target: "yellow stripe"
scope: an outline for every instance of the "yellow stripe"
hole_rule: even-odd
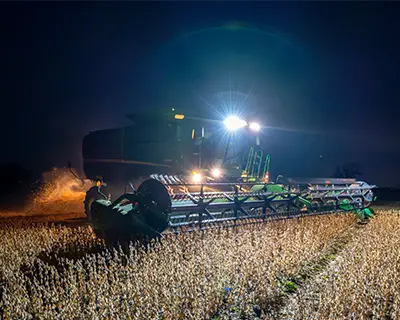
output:
[[[172,167],[169,165],[153,163],[149,162],[137,161],[130,160],[116,159],[84,159],[85,162],[96,162],[113,163],[132,164],[146,165],[149,166],[158,166],[170,168]]]

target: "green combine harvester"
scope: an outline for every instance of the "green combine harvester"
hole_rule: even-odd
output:
[[[187,117],[173,112],[159,115],[139,114],[128,116],[134,123],[127,127],[91,132],[84,138],[83,145],[84,170],[87,177],[97,184],[86,193],[85,211],[97,234],[112,243],[138,239],[160,237],[163,233],[195,230],[219,226],[235,226],[250,223],[260,223],[275,219],[283,219],[345,211],[357,212],[361,217],[368,218],[373,214],[369,206],[374,200],[373,185],[353,179],[283,179],[280,175],[275,183],[270,181],[270,155],[259,147],[263,128],[251,119],[244,120],[234,117],[219,121]],[[234,146],[240,132],[242,148]]]

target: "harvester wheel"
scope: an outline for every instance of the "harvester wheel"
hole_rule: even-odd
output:
[[[145,213],[144,217],[148,225],[152,228],[158,232],[162,232],[166,228],[168,224],[167,217],[166,213],[170,212],[172,205],[170,197],[168,191],[164,185],[160,182],[154,179],[148,179],[141,184],[137,190],[139,194],[155,204],[156,210],[150,210],[150,206],[151,207],[155,208],[147,203],[139,203],[139,210]]]
[[[165,186],[160,182],[154,179],[148,179],[143,182],[139,187],[137,191],[140,194],[150,199],[156,203],[158,209],[162,212],[166,212],[170,210],[172,205],[170,197],[168,192]]]

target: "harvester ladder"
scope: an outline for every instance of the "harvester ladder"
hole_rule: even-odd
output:
[[[255,150],[254,147],[251,147],[248,156],[245,169],[245,174],[246,172],[247,177],[256,178],[260,178],[265,176],[266,172],[268,172],[269,168],[270,158],[269,154],[263,154],[265,153],[261,150]]]
[[[267,153],[266,158],[264,164],[264,166],[262,176],[265,176],[268,171],[269,174],[270,159],[270,155],[268,154]]]
[[[255,153],[251,171],[250,176],[258,178],[261,176],[259,176],[261,168],[263,157],[263,151],[261,150],[257,150],[259,151],[254,151]]]
[[[249,175],[250,171],[251,163],[252,165],[254,155],[255,151],[254,153],[254,149],[255,148],[251,147],[248,155],[245,169],[246,174]]]

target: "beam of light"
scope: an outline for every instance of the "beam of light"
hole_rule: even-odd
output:
[[[225,128],[229,131],[235,131],[244,127],[247,125],[247,122],[240,118],[236,116],[229,116],[223,121]]]
[[[293,132],[306,134],[315,135],[328,135],[328,132],[323,130],[318,130],[308,129],[284,127],[272,126],[263,126],[263,128],[271,130],[282,131],[289,132]]]
[[[212,95],[213,103],[209,101],[198,92],[193,92],[195,96],[207,106],[218,118],[223,119],[230,115],[234,115],[245,118],[250,110],[252,109],[248,104],[248,100],[252,95],[255,87],[253,84],[248,92],[238,91],[234,88],[232,88],[232,83],[231,76],[229,73],[229,79],[228,83],[229,89],[227,90],[216,90]]]
[[[337,136],[340,134],[336,133],[333,133],[329,134],[329,132],[322,130],[317,130],[307,129],[284,127],[273,126],[263,125],[263,128],[271,130],[301,133],[315,135],[333,135]],[[222,128],[223,128],[224,121],[223,120],[219,120],[207,118],[199,117],[185,116],[185,118],[193,120],[197,120],[212,123],[220,123]]]
[[[231,77],[229,76],[229,91],[220,91],[215,94],[219,101],[213,104],[208,101],[198,92],[193,92],[196,97],[207,105],[210,109],[212,111],[217,114],[218,118],[226,120],[227,115],[235,115],[238,117],[246,117],[247,110],[246,103],[254,90],[254,86],[248,93],[240,92],[233,90],[232,89]],[[316,135],[325,135],[328,133],[324,130],[318,130],[299,128],[280,126],[263,125],[263,128],[271,130]],[[211,122],[219,122],[223,124],[224,120],[216,120],[193,117],[189,118],[194,119],[205,120]],[[227,132],[224,130],[220,132],[222,136],[231,134],[234,132]]]

